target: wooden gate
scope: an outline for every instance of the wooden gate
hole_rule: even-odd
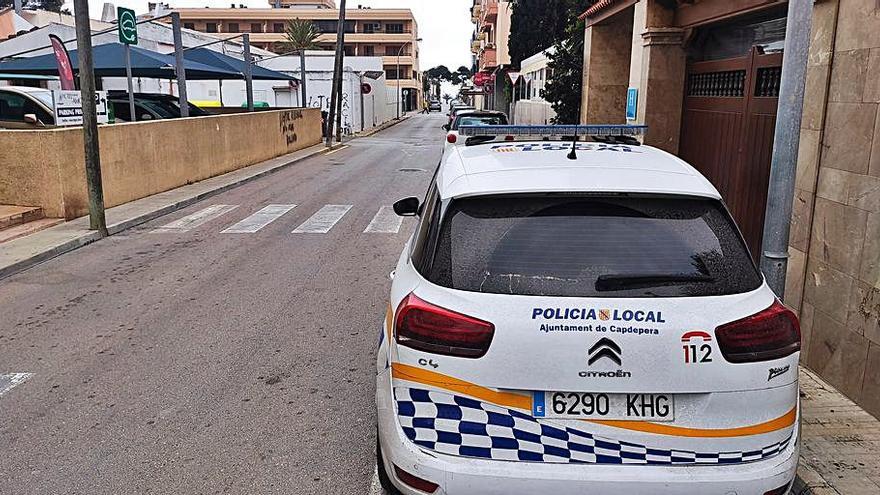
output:
[[[782,53],[762,54],[758,48],[753,48],[746,57],[692,63],[688,66],[682,122],[680,156],[706,176],[720,192],[741,229],[753,256],[758,260],[760,252],[781,73]]]

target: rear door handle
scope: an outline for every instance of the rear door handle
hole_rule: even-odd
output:
[[[392,280],[394,280],[396,274],[396,270],[392,270],[389,274],[389,278]]]

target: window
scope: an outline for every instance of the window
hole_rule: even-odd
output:
[[[401,23],[385,23],[385,29],[386,33],[399,34],[404,33],[404,25]]]
[[[335,33],[337,29],[337,21],[327,20],[314,20],[314,24],[319,32],[324,33]]]
[[[363,32],[368,34],[377,33],[381,32],[381,25],[377,23],[365,23],[363,26]]]
[[[349,45],[345,45],[343,48],[343,53],[344,51],[345,56],[354,56],[355,54],[355,50],[353,46]]]
[[[386,45],[385,48],[385,56],[397,56],[401,49],[401,45]],[[400,54],[402,55],[406,55],[406,51],[405,50]]]
[[[212,33],[216,33],[218,32],[217,27],[217,23],[212,22],[208,22],[207,24],[206,22],[206,32]]]
[[[262,33],[263,31],[262,24],[260,23],[251,23],[251,33]]]
[[[195,24],[191,22],[185,22],[183,25],[185,29],[195,30]]]
[[[671,297],[727,295],[752,291],[760,286],[761,278],[737,229],[719,201],[676,197],[618,196],[517,196],[458,199],[449,204],[436,240],[432,259],[419,270],[431,282],[454,289],[488,293],[571,297]]]
[[[362,55],[365,56],[374,56],[374,47],[371,45],[364,45],[362,48]]]
[[[40,122],[51,125],[55,123],[52,116],[35,102],[25,96],[14,93],[0,92],[0,121],[23,123],[25,114],[34,114]]]
[[[452,127],[453,130],[457,130],[461,126],[495,125],[507,125],[508,123],[506,117],[502,114],[472,114],[468,115],[464,115],[457,117]]]
[[[231,33],[238,33],[239,31],[239,24],[237,23],[228,23],[227,27],[227,31]]]
[[[283,23],[274,23],[273,26],[273,32],[276,33],[283,33],[285,32],[285,28]]]
[[[386,75],[386,79],[389,80],[394,80],[398,79],[397,70],[396,68],[387,68],[385,69]]]

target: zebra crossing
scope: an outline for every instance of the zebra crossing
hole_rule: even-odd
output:
[[[255,234],[297,209],[297,204],[268,204],[246,217],[220,230],[221,234]],[[151,230],[150,234],[170,234],[191,232],[238,209],[240,205],[214,204]],[[354,209],[354,205],[328,204],[321,207],[291,231],[292,234],[327,234]],[[397,234],[400,230],[403,219],[395,214],[392,207],[386,205],[379,208],[362,232],[366,234]]]

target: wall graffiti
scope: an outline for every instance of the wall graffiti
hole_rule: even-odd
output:
[[[297,142],[298,138],[296,131],[296,121],[302,119],[303,117],[302,111],[298,109],[282,111],[279,115],[279,132],[284,136],[288,146]]]

